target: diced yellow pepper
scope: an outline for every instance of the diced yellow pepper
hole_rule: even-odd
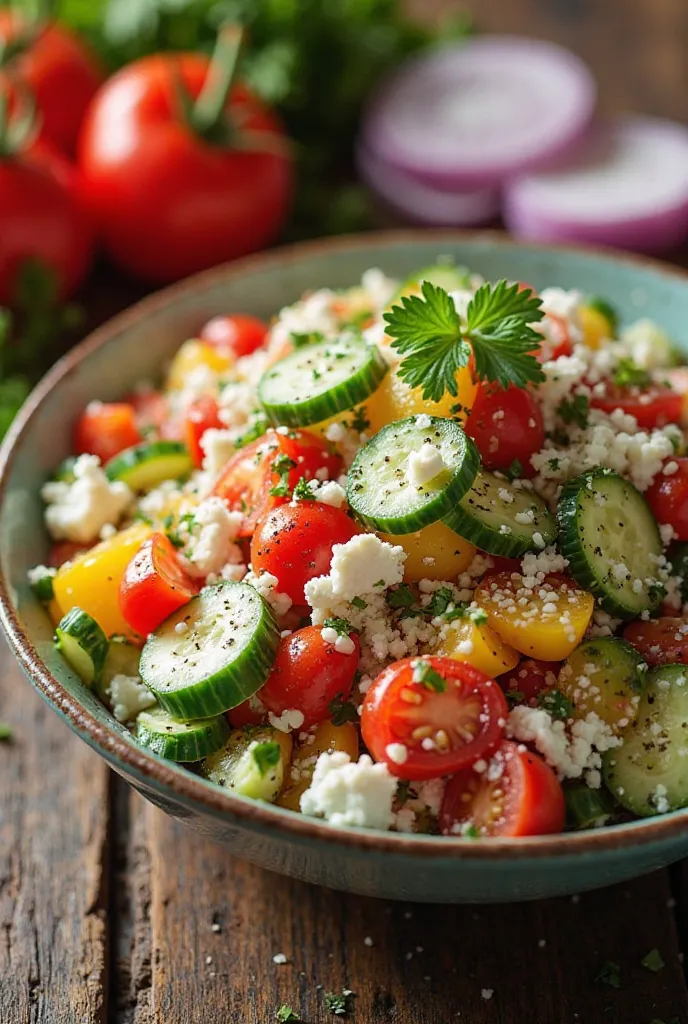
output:
[[[169,372],[166,385],[168,390],[177,390],[183,388],[190,373],[200,366],[205,366],[218,376],[228,374],[234,364],[232,358],[229,353],[218,349],[199,340],[193,339],[187,341],[179,348],[172,361]]]
[[[358,731],[352,723],[345,723],[337,727],[330,720],[319,724],[315,729],[313,742],[301,744],[294,753],[290,772],[287,772],[286,785],[277,800],[278,805],[296,811],[300,809],[299,802],[301,796],[310,784],[316,762],[319,755],[324,752],[342,751],[348,754],[352,761],[358,760]]]
[[[404,565],[404,581],[409,582],[417,582],[423,579],[440,580],[450,580],[466,570],[476,553],[476,548],[459,536],[442,522],[438,521],[412,534],[396,535],[380,534],[381,538],[391,544],[401,546],[407,555]]]
[[[119,590],[122,577],[128,563],[152,531],[148,525],[140,523],[121,531],[58,569],[53,582],[54,600],[61,617],[73,607],[78,606],[94,618],[108,636],[115,634],[132,635],[132,631],[122,616],[119,605]]]
[[[502,641],[498,635],[485,623],[477,624],[469,616],[448,623],[439,645],[431,652],[435,655],[447,657],[469,664],[494,678],[510,670],[518,664],[520,657],[517,651]]]
[[[579,310],[579,317],[582,330],[584,345],[593,350],[597,350],[604,341],[614,337],[614,328],[606,315],[600,310],[592,306],[582,305]]]
[[[440,417],[451,417],[455,415],[464,420],[464,412],[471,409],[477,389],[470,367],[463,367],[457,371],[456,379],[458,394],[454,397],[447,392],[439,402],[432,402],[422,398],[422,387],[411,389],[392,369],[386,376],[377,390],[365,402],[367,417],[371,424],[369,433],[375,433],[387,424],[402,418],[423,413]],[[461,413],[452,412],[459,405],[463,408]]]
[[[475,591],[474,600],[488,614],[488,624],[504,642],[529,657],[547,661],[562,661],[571,653],[582,639],[593,613],[594,598],[572,581],[552,575],[533,589],[525,587],[523,577],[516,574],[501,573],[485,578]]]

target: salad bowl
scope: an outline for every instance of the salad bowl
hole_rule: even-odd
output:
[[[662,867],[688,854],[688,809],[629,823],[560,835],[513,839],[422,836],[353,828],[346,829],[233,794],[142,748],[124,725],[119,724],[54,649],[52,625],[27,581],[27,570],[45,558],[48,544],[38,492],[53,467],[69,453],[74,415],[95,396],[105,401],[118,399],[142,379],[155,379],[180,343],[211,317],[236,309],[265,318],[312,288],[348,286],[372,266],[401,279],[445,254],[488,279],[506,278],[529,281],[536,289],[550,285],[607,295],[626,322],[646,316],[659,322],[688,356],[688,275],[660,264],[607,252],[522,245],[496,233],[471,234],[415,231],[379,234],[307,243],[240,260],[197,276],[147,298],[97,330],[51,369],[26,402],[4,443],[0,457],[0,616],[10,645],[31,683],[72,729],[148,800],[226,847],[229,853],[310,882],[377,897],[439,902],[509,901],[554,896],[607,885]]]

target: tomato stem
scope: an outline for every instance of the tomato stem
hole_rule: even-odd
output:
[[[16,19],[16,33],[12,39],[7,39],[0,42],[0,69],[7,69],[16,58],[20,57],[32,47],[46,28],[50,17],[54,14],[54,0],[38,0],[32,4],[28,3],[13,5],[13,13]]]
[[[192,109],[192,125],[201,135],[212,140],[224,126],[226,103],[237,72],[244,30],[237,24],[227,24],[220,28],[205,83]]]
[[[10,96],[6,90],[0,91],[0,159],[10,158],[28,147],[35,137],[39,127],[39,116],[36,102],[32,92],[22,84],[15,83],[16,92],[18,103],[14,112],[10,112]]]

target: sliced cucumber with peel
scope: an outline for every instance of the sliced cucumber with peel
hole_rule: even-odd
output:
[[[623,732],[623,746],[606,751],[603,760],[603,773],[605,784],[618,802],[629,811],[644,817],[688,806],[688,665],[663,665],[648,673],[647,685],[641,700],[636,723]]]
[[[264,683],[272,667],[280,637],[273,611],[252,586],[238,582],[225,582],[202,589],[201,593],[168,618],[148,639],[142,651],[139,669],[141,678],[169,713],[180,720],[204,718],[223,713],[254,694]]]
[[[150,491],[165,481],[185,477],[193,467],[192,458],[186,446],[182,442],[162,440],[142,443],[124,450],[109,460],[105,467],[105,473],[111,481],[123,481],[134,491]]]
[[[444,518],[444,522],[460,536],[488,554],[507,557],[519,557],[530,551],[541,550],[555,541],[557,534],[556,520],[542,500],[532,490],[516,487],[508,481],[486,469],[480,469],[470,490]]]
[[[358,519],[369,527],[391,534],[409,534],[442,519],[471,487],[479,467],[479,455],[474,443],[455,420],[425,416],[414,416],[394,422],[382,428],[357,454],[348,474],[347,501]],[[425,445],[431,445],[440,451],[444,468],[426,484],[416,485],[410,481],[407,473],[410,455],[421,451]]]
[[[88,613],[75,606],[62,618],[56,628],[56,647],[87,686],[91,686],[101,678],[108,653],[109,645],[106,635],[98,623]]]
[[[292,741],[288,735],[266,726],[252,729],[234,731],[224,746],[214,754],[206,758],[203,768],[204,776],[216,784],[241,795],[272,803],[280,793],[291,755]]]
[[[566,809],[566,822],[569,829],[578,830],[598,828],[608,824],[614,815],[615,805],[610,793],[604,788],[592,789],[584,782],[571,781],[564,785],[564,790]]]
[[[323,421],[364,401],[377,389],[388,370],[388,365],[377,347],[369,345],[355,335],[343,336],[338,339],[320,342],[298,349],[276,363],[263,374],[258,385],[258,397],[266,413],[274,423],[290,426],[302,426]]]
[[[56,573],[56,569],[41,565],[34,568],[29,571],[29,581],[34,592],[39,601],[44,604],[50,603],[54,596],[54,580]]]
[[[561,552],[569,563],[569,570],[580,586],[594,594],[602,608],[610,614],[624,618],[634,618],[644,611],[653,611],[660,603],[665,591],[657,577],[659,557],[664,553],[658,526],[645,498],[630,482],[611,470],[597,469],[583,474],[567,482],[563,487],[557,510]]]
[[[427,281],[449,292],[470,289],[471,273],[469,269],[464,266],[447,263],[441,263],[424,268],[418,271],[404,281],[394,297],[392,304],[404,296],[420,293],[422,281]]]
[[[109,640],[109,647],[103,671],[99,679],[95,681],[94,688],[100,698],[107,706],[111,707],[111,699],[108,691],[115,676],[122,675],[129,677],[135,677],[139,676],[140,647],[133,644],[122,636],[112,636]]]
[[[566,660],[559,674],[557,686],[573,703],[575,718],[583,719],[592,711],[617,733],[635,720],[645,681],[647,667],[637,650],[625,640],[615,637],[604,637],[587,640],[580,644]]]
[[[170,760],[187,763],[199,761],[222,747],[229,735],[230,730],[226,717],[222,715],[191,721],[181,721],[172,717],[162,708],[157,707],[147,711],[140,712],[136,721],[136,738],[141,745]]]

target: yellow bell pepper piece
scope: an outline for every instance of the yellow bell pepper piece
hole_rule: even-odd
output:
[[[606,315],[595,307],[583,305],[579,310],[579,317],[582,330],[584,345],[593,350],[597,350],[604,341],[614,337],[614,328]]]
[[[407,555],[404,565],[404,581],[409,582],[417,582],[423,579],[440,580],[451,580],[468,568],[476,552],[476,548],[459,536],[445,524],[439,521],[412,534],[396,535],[380,534],[381,538],[388,543],[401,546]]]
[[[582,640],[593,613],[594,597],[569,580],[551,576],[533,589],[525,587],[523,577],[516,574],[501,573],[485,578],[475,591],[474,600],[487,613],[489,626],[506,643],[528,657],[548,661],[563,661]]]
[[[313,742],[300,745],[294,753],[290,770],[287,774],[285,787],[276,802],[280,806],[296,811],[300,810],[300,797],[310,784],[316,762],[319,755],[324,752],[342,751],[348,754],[352,761],[357,760],[359,747],[357,730],[353,724],[347,723],[336,727],[330,720],[319,724],[315,729]]]
[[[392,369],[386,376],[379,387],[365,402],[367,417],[371,424],[369,434],[375,433],[387,424],[402,418],[423,413],[440,417],[451,417],[457,414],[462,420],[473,405],[478,385],[474,382],[471,369],[467,366],[458,370],[456,377],[458,393],[455,397],[447,392],[439,402],[432,402],[422,398],[422,387],[411,389]],[[459,405],[463,408],[459,414],[453,411]]]
[[[118,634],[132,636],[133,632],[124,619],[119,606],[119,588],[126,566],[152,531],[148,525],[140,523],[123,530],[111,538],[99,544],[58,569],[53,582],[55,604],[62,618],[74,605],[80,607],[95,619],[107,635]]]
[[[189,374],[200,366],[205,366],[218,376],[227,374],[234,364],[232,358],[229,354],[199,340],[193,339],[187,341],[179,348],[172,361],[167,380],[167,390],[178,390],[184,387]]]
[[[441,636],[439,646],[432,651],[434,655],[446,657],[468,664],[484,672],[494,678],[512,669],[518,664],[520,657],[517,651],[504,642],[500,638],[487,624],[474,622],[469,616],[448,623]]]

